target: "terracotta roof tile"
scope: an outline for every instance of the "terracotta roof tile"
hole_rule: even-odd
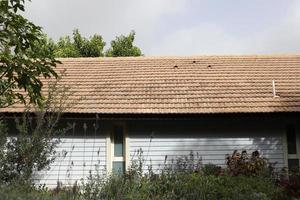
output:
[[[74,93],[69,100],[84,97],[77,105],[69,109],[68,112],[81,113],[130,113],[134,114],[145,113],[226,113],[249,112],[300,112],[300,55],[283,55],[281,56],[206,56],[184,57],[138,57],[116,58],[77,58],[61,59],[63,64],[57,66],[57,70],[61,71],[66,69],[66,76],[61,80],[61,84],[69,85]],[[0,112],[23,112],[23,105],[14,105],[13,107],[1,109]],[[279,97],[273,97],[273,90],[272,83],[273,79],[276,84],[276,91]]]

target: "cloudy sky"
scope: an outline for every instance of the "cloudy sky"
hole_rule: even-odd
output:
[[[107,43],[117,35],[127,34],[132,30],[136,30],[136,43],[142,50],[145,55],[197,55],[220,54],[277,54],[300,53],[300,0],[253,0],[249,1],[227,0],[33,0],[26,3],[26,16],[35,23],[43,27],[44,31],[52,38],[57,39],[61,36],[71,34],[74,28],[78,28],[84,36],[89,36],[95,33],[102,35]]]

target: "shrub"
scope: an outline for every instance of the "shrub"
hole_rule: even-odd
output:
[[[13,184],[9,186],[3,186],[5,185],[0,186],[0,192],[1,200],[79,200],[79,198],[78,194],[74,194],[69,192],[63,191],[59,193],[55,193],[51,191],[47,190],[39,189],[33,187],[29,185],[19,185],[21,184],[13,185]]]
[[[148,200],[157,199],[161,200],[174,199],[187,200],[191,199],[216,200],[226,200],[230,199],[235,200],[248,200],[252,199],[263,200],[277,200],[290,199],[292,194],[295,198],[297,193],[290,193],[287,191],[297,191],[298,181],[293,182],[291,178],[288,186],[282,184],[280,188],[271,177],[263,176],[250,176],[240,175],[232,176],[222,173],[219,167],[212,164],[205,165],[200,169],[203,171],[187,171],[181,169],[175,172],[176,166],[170,170],[162,170],[160,173],[156,174],[151,171],[148,173],[142,173],[143,166],[142,151],[140,151],[139,156],[140,161],[136,161],[125,174],[120,174],[116,173],[108,176],[103,176],[99,174],[89,176],[88,181],[80,186],[58,188],[54,190],[49,190],[42,188],[38,189],[28,185],[8,185],[0,187],[0,194],[3,200],[11,199],[16,200],[21,198],[25,200],[33,199],[56,200],[91,200],[106,199],[117,200],[121,199],[134,200]],[[195,169],[189,167],[183,169]]]
[[[131,180],[122,176],[111,176],[102,186],[96,193],[88,193],[93,195],[85,199],[146,199],[207,199],[237,199],[235,200],[243,199],[247,200],[248,199],[278,199],[282,193],[282,191],[272,180],[265,178],[257,177],[235,176],[237,177],[225,176],[204,176],[198,173],[174,173],[172,174],[161,174],[154,177],[145,176],[139,181]],[[88,184],[96,184],[91,182]]]
[[[173,158],[170,163],[168,163],[165,161],[164,171],[173,172],[184,172],[186,173],[199,172],[201,171],[202,163],[202,159],[197,153],[195,156],[192,150],[188,155],[184,156],[177,157],[175,160]],[[167,157],[166,158],[167,160]]]
[[[232,155],[226,155],[226,163],[229,175],[233,176],[242,175],[250,176],[265,175],[269,175],[267,176],[273,175],[274,169],[273,163],[269,163],[267,159],[262,157],[259,153],[260,152],[256,151],[252,152],[251,156],[248,155],[247,151],[242,151],[242,153],[237,152],[239,151],[234,151]]]
[[[217,176],[221,174],[222,173],[222,169],[221,167],[214,164],[207,164],[203,166],[202,169],[203,174],[207,176],[209,175],[213,175]]]
[[[8,140],[8,129],[3,125],[3,121],[0,121],[0,180],[0,184],[11,184],[15,182],[20,182],[33,183],[35,173],[48,168],[51,162],[53,162],[56,154],[55,148],[59,142],[58,138],[68,130],[67,125],[63,128],[58,126],[58,122],[63,109],[68,106],[66,102],[70,93],[67,87],[58,84],[60,78],[49,84],[48,94],[41,107],[33,108],[28,107],[21,118],[16,118],[13,129],[13,134]]]
[[[160,173],[156,174],[151,171],[148,173],[142,173],[143,164],[142,153],[139,155],[140,161],[135,161],[131,168],[123,175],[117,174],[113,174],[106,178],[95,177],[91,176],[87,184],[84,184],[82,196],[86,199],[90,200],[99,199],[141,199],[145,200],[156,199],[213,199],[247,199],[256,199],[260,200],[269,199],[286,199],[283,195],[282,189],[270,178],[263,176],[250,176],[240,175],[232,176],[224,175],[220,167],[210,164],[199,167],[201,163],[201,159],[195,159],[191,152],[188,156],[178,159],[170,164],[166,164],[165,168]]]
[[[295,174],[297,175],[292,175],[288,178],[290,179],[282,180],[279,183],[279,184],[284,190],[284,191],[287,195],[287,196],[299,199],[300,197],[300,174]]]
[[[157,199],[161,200],[174,199],[190,200],[188,199],[219,200],[231,199],[234,200],[247,200],[258,199],[256,200],[289,199],[284,194],[281,188],[276,186],[276,184],[270,179],[259,177],[237,176],[233,177],[224,175],[222,176],[204,176],[198,173],[173,173],[169,174],[161,174],[155,177],[149,176],[145,176],[138,181],[128,178],[124,175],[112,175],[107,178],[92,177],[87,184],[81,186],[81,191],[73,188],[63,188],[57,191],[53,191],[45,189],[37,189],[31,186],[23,185],[13,185],[0,187],[1,200],[30,200],[34,199],[39,200],[91,200],[106,199],[117,200],[121,199],[134,200],[148,200]]]

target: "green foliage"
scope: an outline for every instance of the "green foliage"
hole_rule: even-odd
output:
[[[56,57],[98,57],[103,56],[103,49],[105,45],[105,43],[100,35],[95,34],[89,39],[82,37],[78,29],[73,30],[73,36],[71,40],[70,36],[61,37],[57,43],[55,47],[54,53]]]
[[[275,199],[282,196],[282,190],[271,180],[260,177],[251,177],[239,176],[235,177],[225,176],[204,176],[198,173],[179,173],[165,173],[157,175],[147,175],[139,178],[135,177],[111,175],[106,181],[94,179],[86,185],[92,184],[97,185],[95,182],[100,181],[96,189],[98,190],[83,190],[86,199],[141,199],[145,200],[150,199],[206,199],[212,200],[217,199],[234,199],[238,200],[243,199]]]
[[[59,127],[58,124],[60,116],[63,110],[67,106],[66,102],[69,95],[68,89],[57,84],[60,79],[56,79],[58,80],[49,84],[49,90],[47,98],[43,103],[42,108],[40,107],[35,108],[35,113],[29,112],[25,112],[21,118],[16,118],[14,126],[13,135],[7,139],[7,129],[3,125],[3,119],[0,123],[0,138],[1,144],[0,155],[0,184],[11,184],[17,182],[31,184],[34,178],[36,173],[44,169],[47,169],[52,161],[54,161],[56,153],[55,149],[59,141],[59,137],[67,131],[68,127]],[[28,109],[29,110],[34,111],[34,109]]]
[[[35,25],[20,14],[20,12],[24,11],[24,0],[5,0],[0,2],[0,66],[0,108],[8,106],[20,101],[25,104],[27,98],[30,103],[40,104],[43,98],[41,93],[42,83],[40,80],[41,77],[48,78],[52,76],[58,76],[53,69],[58,62],[50,52],[50,54],[46,53],[48,51],[40,51],[40,45],[38,44],[44,43],[44,35],[42,34],[41,27]]]
[[[54,53],[56,57],[80,57],[80,53],[78,49],[75,46],[71,40],[72,39],[68,36],[64,36],[66,37],[61,37],[57,43],[55,47],[55,49]]]
[[[207,164],[203,166],[201,170],[202,170],[203,174],[207,176],[209,175],[213,175],[217,176],[221,174],[222,173],[222,169],[221,167],[214,164]]]
[[[111,47],[107,50],[106,55],[108,57],[116,57],[135,56],[141,56],[142,54],[141,49],[136,46],[133,45],[133,44],[135,37],[135,32],[133,31],[131,32],[130,32],[128,36],[126,36],[122,35],[118,37],[117,36],[115,40],[111,41]]]
[[[35,51],[43,55],[50,55],[56,57],[100,57],[104,56],[103,51],[105,44],[101,35],[95,34],[89,38],[86,38],[81,35],[78,29],[75,29],[72,36],[65,36],[60,38],[57,43],[50,39],[49,39],[44,35],[39,42],[35,42],[37,49],[36,47]],[[135,32],[133,31],[127,36],[121,35],[111,42],[111,48],[106,51],[105,56],[111,57],[124,56],[142,56],[141,50],[137,47],[133,45],[134,40],[135,36]]]
[[[269,177],[261,176],[229,176],[225,174],[221,174],[221,168],[211,164],[201,166],[201,160],[194,156],[192,152],[187,156],[179,158],[163,167],[163,170],[159,173],[155,173],[150,170],[149,173],[142,173],[144,168],[143,164],[144,160],[141,149],[137,153],[137,160],[134,160],[132,165],[128,171],[123,175],[113,174],[106,178],[99,176],[91,176],[82,189],[82,195],[83,199],[95,200],[96,199],[144,199],[142,200],[159,199],[207,199],[211,200],[218,199],[230,199],[237,200],[244,199],[248,200],[257,199],[261,200],[278,199],[287,199],[281,188],[276,185],[275,181]]]
[[[7,141],[7,138],[8,130],[7,126],[2,117],[0,117],[0,164],[3,159],[4,161],[4,157],[5,145]]]
[[[81,35],[78,29],[74,29],[72,38],[69,36],[61,37],[55,46],[54,55],[57,57],[99,57],[104,56],[103,51],[105,44],[103,40],[102,36],[96,34],[92,36],[88,39]],[[106,51],[105,56],[111,57],[126,56],[142,56],[141,50],[137,47],[133,45],[134,40],[135,36],[135,32],[133,31],[127,36],[121,35],[111,42],[111,47]]]
[[[151,176],[142,178],[139,182],[132,179],[125,178],[122,176],[113,175],[105,179],[92,179],[79,190],[72,188],[66,188],[58,192],[49,190],[37,189],[24,185],[4,186],[0,187],[0,191],[1,199],[6,200],[16,200],[21,198],[23,200],[39,199],[48,200],[92,200],[105,199],[117,200],[121,199],[134,200],[150,200],[154,199],[165,200],[171,199],[190,200],[196,199],[203,200],[250,200],[254,199],[261,200],[287,200],[291,198],[284,196],[282,189],[276,186],[273,181],[264,178],[239,176],[235,177],[223,176],[205,176],[195,173],[180,173],[173,175],[164,175],[153,177]]]
[[[75,29],[73,33],[74,44],[79,51],[82,57],[96,57],[103,56],[103,54],[102,52],[105,45],[105,42],[103,42],[102,36],[96,34],[91,37],[90,38],[89,40],[81,36],[78,29]]]
[[[79,193],[71,190],[67,190],[56,193],[55,191],[51,191],[43,188],[36,188],[32,186],[26,184],[20,185],[22,184],[13,184],[15,185],[4,186],[0,186],[0,192],[1,200],[81,200],[77,197],[79,197]]]
[[[54,41],[45,34],[43,34],[38,42],[36,40],[34,44],[36,48],[32,49],[28,49],[28,53],[31,53],[33,55],[39,54],[45,57],[48,56],[55,57],[55,56],[54,52],[56,47]]]
[[[23,116],[22,120],[16,120],[17,130],[17,137],[11,137],[7,142],[5,146],[5,151],[2,152],[3,157],[0,162],[0,181],[3,183],[10,183],[14,181],[30,181],[34,173],[46,168],[54,159],[50,157],[54,154],[54,149],[59,141],[54,139],[52,142],[52,137],[58,132],[54,131],[54,133],[49,131],[48,126],[53,126],[51,118],[45,115],[38,116],[36,120],[29,116],[29,114]]]
[[[210,164],[196,170],[206,170],[206,172],[198,171],[191,171],[196,168],[188,165],[183,169],[181,163],[194,163],[198,166],[197,162],[188,161],[187,159],[196,160],[189,155],[180,161],[173,162],[174,165],[178,164],[181,166],[172,168],[166,167],[157,174],[150,170],[149,173],[142,173],[144,159],[142,155],[142,151],[137,152],[137,159],[127,172],[123,175],[117,174],[112,174],[106,177],[98,174],[89,176],[88,181],[79,186],[75,185],[72,187],[58,188],[54,190],[49,190],[41,188],[38,189],[24,185],[8,186],[4,186],[0,187],[0,195],[6,199],[17,199],[21,196],[24,200],[31,199],[37,199],[54,200],[58,199],[63,200],[71,199],[76,200],[91,200],[106,199],[117,200],[121,199],[134,200],[150,200],[154,199],[165,200],[171,199],[190,200],[194,199],[209,200],[250,200],[254,199],[261,200],[285,200],[294,198],[288,194],[284,188],[278,186],[275,180],[269,177],[263,176],[243,176],[245,175],[232,176],[224,174],[212,175],[215,170],[219,169],[218,167]]]

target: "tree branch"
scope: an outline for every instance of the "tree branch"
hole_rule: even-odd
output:
[[[3,94],[4,96],[4,94],[7,90],[11,88],[12,85],[16,83],[16,81],[11,82],[5,89],[4,87],[4,90],[0,92],[1,97]]]

